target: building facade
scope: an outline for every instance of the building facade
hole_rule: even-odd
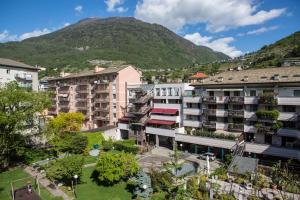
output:
[[[124,65],[124,66],[104,68],[95,67],[95,70],[74,74],[70,74],[63,77],[48,79],[48,90],[55,92],[52,98],[53,103],[52,107],[48,110],[48,115],[56,115],[60,112],[80,112],[84,114],[86,118],[84,125],[85,130],[86,129],[96,128],[109,125],[116,125],[118,119],[123,117],[126,112],[127,101],[126,98],[126,90],[127,84],[141,84],[141,73],[132,66],[128,65]]]
[[[224,72],[204,80],[200,83],[193,84],[195,90],[187,92],[183,100],[185,104],[184,113],[184,126],[194,130],[205,130],[218,132],[223,134],[235,135],[239,142],[245,141],[245,152],[260,156],[273,156],[300,159],[300,68],[294,67],[281,67],[279,68],[271,68],[251,70],[233,71]],[[197,144],[209,146],[216,149],[217,153],[221,148],[230,149],[235,142],[224,139],[210,139],[211,141],[203,137],[204,140],[198,142]],[[191,136],[190,140],[185,140],[185,142],[195,143],[195,136]]]
[[[35,91],[37,91],[39,86],[38,78],[38,74],[39,68],[28,65],[23,63],[8,59],[0,58],[0,85],[2,85],[8,82],[15,81],[19,84],[19,86],[27,89],[31,89]]]

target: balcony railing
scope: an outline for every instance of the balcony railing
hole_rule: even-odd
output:
[[[134,108],[136,107],[130,108],[128,112],[134,114],[146,114],[149,110],[150,112],[151,107],[149,106],[150,107],[146,106],[148,107]]]
[[[216,122],[204,122],[203,125],[203,127],[210,130],[215,129],[216,129]]]
[[[276,105],[277,105],[277,99],[274,94],[261,94],[263,95],[259,96],[258,101],[259,104]]]
[[[105,102],[109,102],[109,98],[96,98],[95,97],[94,102],[98,103]]]
[[[228,110],[228,115],[232,117],[239,117],[244,118],[244,111],[242,110]]]
[[[205,96],[207,97],[203,97],[202,100],[204,103],[216,103],[216,97],[214,96]]]
[[[231,131],[239,131],[243,132],[244,130],[244,124],[230,123],[228,125],[228,130]]]
[[[96,107],[94,108],[96,112],[97,111],[109,112],[109,107]]]
[[[69,108],[69,104],[59,104],[59,107],[62,108]]]
[[[216,114],[216,109],[203,109],[203,113],[208,116],[215,116]]]
[[[143,96],[139,98],[135,99],[137,100],[132,102],[132,103],[137,104],[144,104],[148,102],[149,100],[153,98],[151,95],[146,95],[144,96]]]
[[[270,134],[274,134],[275,132],[273,128],[271,127],[273,126],[268,126],[262,125],[260,126],[256,126],[257,130],[257,133]]]
[[[109,121],[109,116],[96,116],[98,115],[94,116],[95,119],[100,120]]]
[[[231,103],[240,104],[244,104],[244,97],[242,96],[231,96],[233,97],[229,97],[229,102]]]

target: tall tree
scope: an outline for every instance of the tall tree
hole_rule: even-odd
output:
[[[10,82],[0,88],[0,168],[9,166],[12,162],[21,156],[24,152],[24,148],[30,141],[32,134],[32,130],[38,126],[37,113],[41,113],[45,109],[51,105],[51,102],[48,93],[42,92],[27,91],[22,88],[20,88],[16,82]]]

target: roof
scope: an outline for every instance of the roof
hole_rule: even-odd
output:
[[[192,75],[189,79],[203,79],[208,77],[205,73],[199,72],[195,73],[197,74]]]
[[[116,73],[126,68],[132,66],[130,65],[122,65],[117,67],[113,67],[105,68],[105,69],[98,72],[95,72],[95,70],[84,71],[79,73],[73,73],[69,75],[62,77],[51,78],[47,80],[61,80],[66,79],[79,77],[92,76],[106,74]]]
[[[172,125],[177,123],[175,121],[161,120],[151,119],[146,123],[151,124],[166,125]]]
[[[224,72],[203,80],[201,83],[199,82],[192,84],[192,86],[211,85],[237,84],[242,84],[265,83],[277,83],[296,82],[300,82],[300,67],[272,67],[274,68],[251,69],[247,70],[235,71],[228,71]]]
[[[257,169],[258,161],[258,159],[248,157],[236,156],[235,156],[230,165],[228,169],[228,172],[233,173],[244,174],[248,172],[251,173],[255,173]]]
[[[4,58],[0,58],[0,65],[13,67],[17,67],[22,68],[34,70],[39,70],[39,68],[31,66],[21,62],[16,61],[9,59]]]
[[[166,114],[170,115],[174,114],[173,115],[177,113],[178,111],[178,109],[171,109],[157,108],[153,108],[151,112],[151,113],[156,114]]]

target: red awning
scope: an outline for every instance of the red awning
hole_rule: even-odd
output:
[[[178,111],[178,109],[171,109],[157,108],[153,108],[151,112],[151,113],[156,114],[166,114],[173,115],[177,113]]]
[[[172,125],[177,123],[175,121],[161,120],[152,119],[148,121],[148,124],[152,124],[165,125]]]

